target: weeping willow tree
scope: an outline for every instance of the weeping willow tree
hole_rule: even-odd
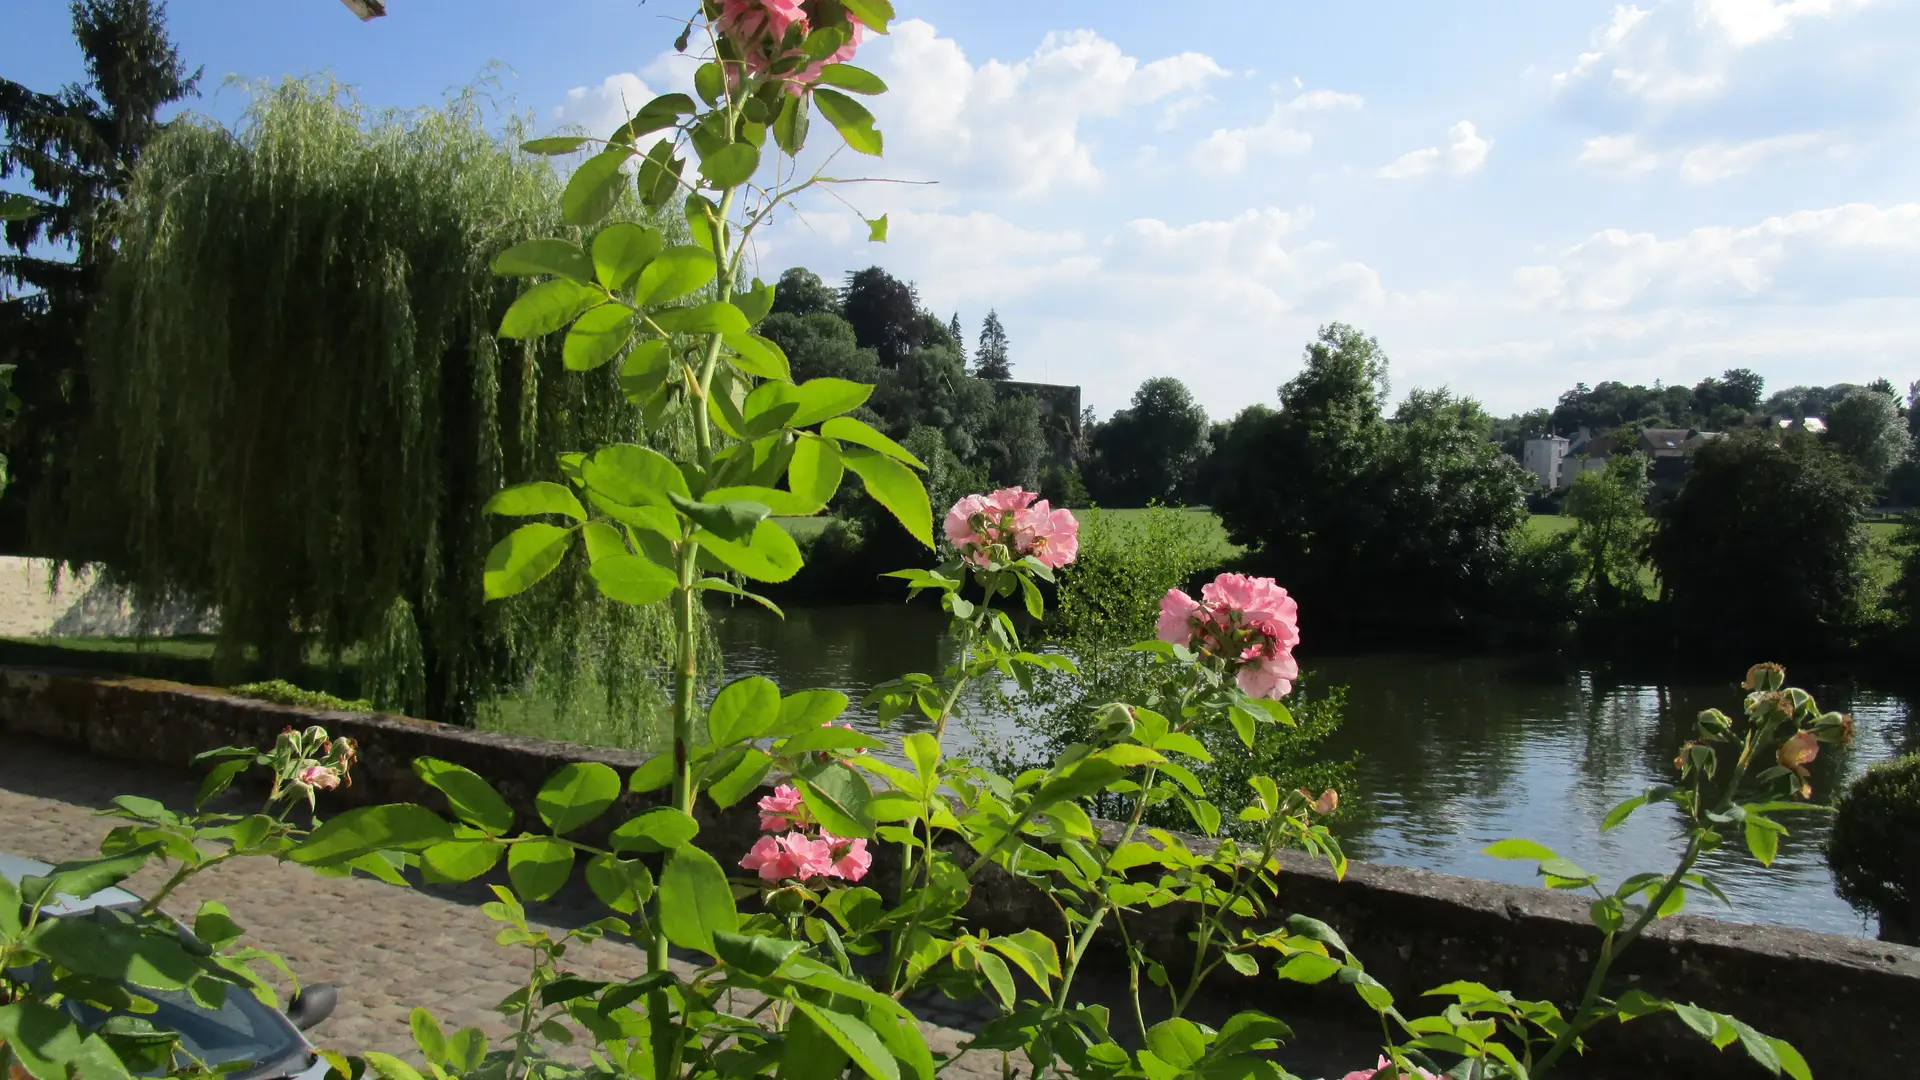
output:
[[[486,129],[487,111],[471,93],[441,109],[372,114],[329,83],[291,81],[260,90],[238,128],[182,122],[148,149],[121,209],[120,244],[88,341],[99,407],[62,548],[75,560],[97,562],[142,602],[191,600],[218,612],[218,662],[278,674],[314,654],[355,663],[364,696],[437,719],[468,723],[498,694],[532,691],[566,702],[579,685],[605,691],[605,707],[627,713],[654,705],[652,676],[671,624],[664,613],[599,600],[583,573],[554,576],[529,603],[484,605],[481,568],[495,528],[480,508],[502,485],[550,473],[557,452],[639,437],[637,411],[622,398],[614,365],[587,376],[563,370],[557,347],[499,340],[493,333],[518,284],[489,273],[490,257],[526,237],[560,235],[558,184],[551,168]]]

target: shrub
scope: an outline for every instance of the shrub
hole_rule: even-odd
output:
[[[1848,787],[1836,804],[1837,811],[1825,854],[1839,894],[1859,911],[1878,915],[1882,939],[1920,945],[1920,754],[1915,754],[1875,766]]]
[[[283,679],[235,685],[229,689],[238,696],[298,707],[350,712],[373,712],[373,702],[363,699],[347,700],[326,692],[303,689]]]

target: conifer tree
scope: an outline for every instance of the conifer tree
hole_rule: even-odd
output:
[[[976,377],[999,380],[1010,380],[1012,375],[1008,353],[1008,338],[995,310],[990,310],[983,323],[976,347],[973,373]]]

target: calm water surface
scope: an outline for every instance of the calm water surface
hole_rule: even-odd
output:
[[[1637,872],[1668,869],[1679,846],[1679,819],[1670,807],[1642,811],[1620,828],[1602,836],[1597,825],[1612,805],[1672,776],[1672,759],[1698,711],[1711,706],[1733,713],[1741,703],[1737,671],[1720,681],[1698,676],[1656,676],[1536,658],[1391,655],[1320,657],[1301,654],[1311,680],[1350,688],[1345,726],[1327,745],[1332,756],[1361,755],[1357,788],[1367,814],[1347,829],[1348,852],[1355,858],[1530,885],[1532,864],[1503,862],[1478,853],[1487,843],[1521,835],[1555,848],[1610,883]],[[856,700],[854,723],[873,729],[873,717],[856,703],[874,685],[908,671],[935,672],[952,658],[943,614],[929,604],[791,610],[785,623],[755,610],[736,609],[718,621],[730,675],[767,674],[788,690],[823,686],[844,689]],[[1703,894],[1693,897],[1688,910],[1744,921],[1780,923],[1845,934],[1871,934],[1872,927],[1834,894],[1820,848],[1826,819],[1810,813],[1791,821],[1772,871],[1760,869],[1739,845],[1707,855],[1702,867],[1731,897],[1732,911]],[[1873,688],[1835,670],[1790,670],[1790,681],[1813,692],[1823,707],[1853,713],[1859,738],[1849,750],[1826,749],[1812,768],[1816,793],[1830,793],[1875,762],[1920,748],[1920,726],[1912,696]],[[988,716],[984,728],[1017,738],[1007,718]]]

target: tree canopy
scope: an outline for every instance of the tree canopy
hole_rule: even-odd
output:
[[[1198,472],[1210,449],[1208,416],[1182,381],[1168,376],[1145,380],[1134,393],[1130,408],[1118,411],[1095,430],[1085,476],[1090,494],[1105,506],[1138,507],[1154,502],[1177,504],[1195,498]]]
[[[491,273],[488,260],[514,242],[559,231],[555,172],[495,139],[471,96],[438,110],[372,115],[332,86],[294,81],[260,91],[237,131],[184,121],[152,144],[128,188],[118,255],[104,285],[89,358],[99,405],[60,551],[74,561],[97,559],[139,595],[183,597],[219,611],[221,658],[291,662],[315,646],[337,658],[355,651],[368,696],[442,720],[467,721],[487,698],[555,671],[554,690],[597,681],[628,708],[642,699],[665,617],[599,599],[580,573],[560,573],[524,604],[484,605],[480,579],[492,529],[480,508],[504,484],[548,473],[558,452],[639,436],[612,367],[589,377],[563,371],[556,347],[500,342],[493,331],[519,284]]]
[[[1824,418],[1829,442],[1860,468],[1867,483],[1878,486],[1892,470],[1907,460],[1912,442],[1905,417],[1901,415],[1900,403],[1889,388],[1857,388],[1829,407]]]
[[[975,350],[973,375],[985,379],[1008,380],[1012,378],[1008,336],[995,311],[991,309],[983,321]]]
[[[1868,499],[1855,470],[1842,456],[1806,432],[1747,429],[1707,444],[1695,452],[1692,470],[1680,492],[1661,506],[1649,552],[1681,627],[1721,636],[1731,644],[1769,644],[1842,628],[1856,617],[1863,582],[1861,564],[1866,542],[1859,521]]]
[[[60,506],[79,428],[91,398],[80,356],[85,323],[114,245],[111,213],[149,142],[162,131],[161,110],[194,94],[201,74],[187,69],[166,31],[165,3],[153,0],[77,0],[69,7],[88,80],[47,93],[0,78],[0,179],[20,177],[35,194],[25,212],[7,216],[0,262],[0,365],[12,365],[20,416],[0,432],[0,452],[10,452],[11,469],[29,500],[15,499],[0,510],[0,551],[26,546],[28,503],[44,512]]]

